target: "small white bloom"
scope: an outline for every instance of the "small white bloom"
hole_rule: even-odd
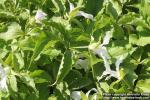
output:
[[[116,60],[115,67],[116,65],[116,70],[120,70],[119,69],[120,64],[123,62],[123,56],[121,56]]]
[[[112,31],[107,31],[105,37],[104,37],[102,45],[106,45],[109,44],[110,39],[112,36]]]
[[[103,43],[101,45],[97,46],[97,43],[95,43],[89,46],[90,51],[91,50],[96,54],[102,58],[104,62],[105,70],[102,74],[100,78],[97,80],[101,80],[104,76],[108,75],[106,78],[106,80],[111,79],[109,78],[114,77],[118,79],[119,79],[120,76],[119,71],[119,67],[120,63],[122,63],[123,58],[121,57],[118,59],[117,60],[115,64],[116,64],[116,71],[112,70],[111,70],[109,62],[110,57],[106,47],[104,46],[108,44],[109,44],[110,38],[111,40],[113,30],[109,31],[107,31],[105,37],[104,35]]]
[[[74,8],[74,5],[73,4],[69,2],[70,9],[70,13]],[[69,1],[70,0],[68,0],[68,1]]]
[[[46,13],[45,13],[41,10],[37,10],[35,17],[36,23],[43,23],[40,21],[44,20],[47,15]]]
[[[71,98],[74,100],[81,100],[81,98],[80,91],[73,91],[71,94]]]
[[[98,56],[102,57],[103,61],[104,61],[104,65],[106,69],[106,71],[110,71],[110,67],[109,62],[110,57],[105,46],[100,45],[97,49],[94,50],[94,53],[97,54],[98,54]]]
[[[127,55],[126,53],[126,55],[122,55],[117,59],[115,64],[116,68],[117,75],[120,79],[120,74],[119,69],[120,65],[123,61]]]
[[[98,92],[97,89],[93,88],[89,90],[86,94],[87,97],[89,97],[89,94],[93,91],[97,93]]]
[[[93,15],[91,14],[86,13],[82,11],[79,11],[76,16],[82,16],[89,19],[94,20]]]
[[[93,15],[91,14],[86,13],[82,11],[78,11],[76,15],[77,16],[82,16],[89,19],[94,20]],[[68,13],[70,13],[74,10],[74,6],[73,3],[72,3],[68,0],[70,8],[70,12]]]
[[[6,84],[7,78],[7,76],[5,71],[1,65],[0,63],[0,90],[4,91],[8,91],[7,82]]]
[[[109,61],[110,57],[108,53],[107,48],[106,49],[105,45],[109,44],[110,39],[112,36],[112,29],[111,31],[107,31],[105,37],[104,35],[103,43],[96,48],[94,49],[93,50],[94,53],[100,55],[98,56],[102,57],[103,61],[104,61],[104,65],[106,69],[106,72],[110,72],[111,71]]]

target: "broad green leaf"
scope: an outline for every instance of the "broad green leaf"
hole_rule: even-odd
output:
[[[64,12],[65,8],[65,6],[63,6],[63,4],[61,0],[52,0],[52,2],[56,8],[57,10],[57,12],[62,12],[60,11]]]
[[[33,37],[25,37],[24,39],[19,41],[18,43],[19,47],[23,50],[29,50],[33,51],[34,47],[35,47],[35,43],[33,39],[31,38]]]
[[[64,53],[64,57],[63,55],[61,62],[57,76],[56,81],[56,83],[58,83],[62,81],[66,76],[72,68],[72,52],[69,50],[68,50]]]
[[[93,81],[89,78],[85,77],[80,77],[82,78],[79,78],[75,80],[73,81],[75,82],[71,82],[73,83],[69,85],[69,88],[74,89],[80,89],[85,87],[91,84],[92,82]]]
[[[49,87],[47,83],[46,84],[44,83],[42,84],[37,84],[37,86],[36,86],[39,91],[39,98],[37,99],[42,100],[48,100],[49,94]],[[52,98],[52,100],[53,100],[53,99]]]
[[[144,80],[139,80],[136,85],[136,88],[138,88],[142,90],[142,92],[146,93],[150,92],[150,88],[149,90],[150,86],[149,83],[150,85],[150,79],[146,79]]]
[[[107,93],[109,92],[109,84],[106,82],[100,82],[100,85],[103,90]]]
[[[69,17],[71,19],[75,17],[76,15],[77,17],[77,14],[81,8],[82,7],[77,7],[75,8],[70,12]]]
[[[148,30],[145,30],[141,31],[138,33],[139,37],[138,36],[134,34],[130,34],[129,37],[129,42],[140,46],[144,46],[148,44],[150,44],[150,36],[148,32]]]
[[[130,34],[129,37],[129,43],[133,44],[137,44],[138,38],[139,37],[135,34]]]
[[[119,0],[110,0],[110,1],[115,9],[118,15],[119,16],[122,12],[122,6]]]
[[[82,100],[88,100],[88,98],[84,92],[83,94],[82,90],[80,93],[81,97]]]
[[[105,15],[101,15],[100,18],[98,15],[96,18],[97,20],[95,24],[94,23],[95,29],[94,28],[95,32],[99,27],[100,29],[110,24],[111,22],[111,18]]]
[[[114,28],[113,37],[116,39],[123,39],[125,34],[123,29],[121,28],[123,27],[118,26],[120,25],[114,24]]]
[[[132,55],[132,56],[136,61],[140,62],[142,57],[143,52],[144,52],[143,48],[138,47],[140,48],[136,49],[135,53],[134,51]]]
[[[121,17],[118,21],[119,24],[123,24],[132,22],[134,19],[138,17],[138,15],[136,13],[130,12],[122,16]]]
[[[6,41],[14,39],[23,35],[23,33],[19,24],[15,23],[11,23],[9,27],[8,25],[8,30],[5,32],[0,33],[0,39],[4,39]]]
[[[30,76],[34,79],[35,83],[48,83],[52,81],[52,77],[46,72],[43,70],[35,70],[35,71],[30,73]]]
[[[57,100],[57,97],[55,96],[51,96],[47,99],[50,100]]]
[[[68,84],[69,85],[73,84],[73,82],[79,78],[83,77],[82,76],[82,75],[79,71],[75,70],[71,70],[68,74],[64,79]]]
[[[11,88],[14,92],[18,92],[17,81],[16,77],[14,75],[10,75],[9,82]]]
[[[52,49],[50,49],[50,48],[46,50],[41,53],[47,55],[51,58],[49,59],[52,59],[56,57],[60,54],[61,54],[61,51],[60,50]]]
[[[50,38],[47,38],[44,36],[43,35],[41,32],[41,36],[37,42],[35,46],[33,54],[31,58],[29,68],[33,66],[32,65],[34,62],[35,58],[39,56],[39,55],[42,51],[47,43],[48,43],[49,39]]]
[[[150,7],[150,3],[149,0],[142,0],[140,5],[140,9],[141,13],[145,18],[150,17],[150,12],[149,11]]]
[[[86,3],[82,3],[85,4],[85,10],[89,13],[93,15],[97,15],[98,12],[101,11],[101,10],[103,6],[103,2],[106,0],[91,0],[93,1],[89,0],[86,0]]]
[[[137,44],[141,46],[146,46],[144,45],[150,44],[150,37],[147,33],[147,36],[141,36],[139,39]],[[146,35],[146,34],[145,33],[145,35]]]
[[[23,68],[25,64],[24,65],[24,60],[21,54],[22,53],[15,53],[15,55],[17,59],[17,61],[19,65],[20,69],[22,69]]]
[[[0,3],[1,4],[5,4],[3,3],[7,0],[1,0]]]
[[[69,100],[70,98],[69,94],[70,96],[70,89],[69,91],[68,86],[66,82],[60,82],[59,85],[58,83],[54,92],[55,95],[57,95],[57,99],[58,99],[61,100],[59,99],[64,100]]]
[[[79,0],[77,6],[80,7],[81,7],[84,1],[85,0]]]
[[[22,82],[23,83],[29,88],[31,88],[34,94],[34,95],[38,95],[38,92],[36,88],[34,80],[27,74],[25,73],[20,73],[22,74],[18,76]],[[32,95],[32,94],[31,93],[31,95]]]
[[[15,16],[12,12],[8,12],[0,9],[0,18],[3,19],[3,17],[6,21],[11,19],[15,19]]]
[[[117,19],[118,18],[118,14],[116,9],[111,2],[107,2],[106,5],[106,13],[110,15],[112,17],[110,18]]]

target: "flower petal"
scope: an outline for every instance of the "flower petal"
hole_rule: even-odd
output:
[[[42,20],[46,18],[45,17],[48,15],[41,10],[37,10],[37,12],[35,16],[36,23],[41,23]]]
[[[116,67],[116,71],[120,70],[119,69],[120,64],[123,62],[123,56],[120,56],[116,61],[115,65]]]
[[[73,11],[74,7],[73,3],[70,3],[69,1],[70,11],[69,12]]]
[[[95,50],[95,54],[97,54],[103,59],[105,68],[106,68],[106,71],[110,71],[110,66],[109,61],[108,61],[110,57],[105,46],[99,46],[99,48]]]
[[[8,88],[6,83],[7,77],[6,73],[2,66],[1,65],[0,63],[0,78],[1,76],[0,85],[0,90],[4,91],[8,91]]]
[[[106,45],[109,44],[110,39],[112,36],[112,31],[107,31],[105,37],[104,37],[102,45]]]
[[[86,94],[87,97],[89,97],[89,94],[93,91],[97,93],[98,92],[97,89],[93,88],[89,90]]]
[[[74,100],[81,100],[81,98],[80,91],[73,91],[71,94],[71,98]]]
[[[76,16],[82,16],[89,19],[94,20],[93,15],[91,14],[86,13],[82,11],[79,11]]]

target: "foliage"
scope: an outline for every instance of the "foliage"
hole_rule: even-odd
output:
[[[150,33],[150,12],[148,11],[150,8],[150,0],[0,0],[0,63],[2,67],[0,71],[0,80],[4,79],[2,73],[6,72],[8,90],[4,91],[0,85],[0,99],[5,100],[68,100],[76,98],[86,100],[90,99],[94,100],[103,98],[103,93],[137,93],[150,92]]]

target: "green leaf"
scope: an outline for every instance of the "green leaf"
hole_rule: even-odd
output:
[[[130,13],[124,14],[123,17],[122,15],[118,21],[119,24],[124,24],[131,23],[134,19],[138,17],[138,15],[132,12],[128,12]]]
[[[22,35],[23,35],[22,32],[20,25],[16,23],[12,23],[8,26],[8,30],[5,32],[0,33],[0,39],[4,39],[6,41],[14,39]]]
[[[133,52],[132,56],[136,61],[140,62],[142,57],[143,52],[144,52],[143,48],[139,48],[141,47],[137,48],[135,52]]]
[[[88,100],[88,98],[84,92],[83,94],[82,90],[80,93],[82,100]]]
[[[83,77],[82,76],[82,75],[79,71],[75,70],[71,70],[68,74],[64,79],[68,84],[69,85],[73,84],[73,82],[79,78]]]
[[[22,69],[23,68],[25,64],[24,65],[24,60],[21,54],[22,53],[15,53],[15,55],[17,59],[17,61],[19,65],[20,69]]]
[[[122,6],[119,0],[113,0],[109,1],[111,2],[116,11],[118,15],[119,16],[122,12]]]
[[[142,92],[146,93],[150,92],[150,79],[147,79],[143,80],[139,80],[136,85],[136,88],[138,88],[142,90]]]
[[[133,44],[139,45],[140,46],[144,46],[148,44],[150,44],[150,34],[147,32],[150,30],[146,30],[142,29],[143,30],[138,33],[139,37],[135,34],[130,34],[129,37],[129,42]]]
[[[123,39],[125,34],[123,29],[121,28],[123,27],[118,26],[120,25],[114,24],[114,28],[113,37],[116,39]]]
[[[35,46],[33,54],[31,58],[29,68],[32,67],[32,63],[33,64],[36,57],[38,57],[46,45],[49,41],[49,38],[45,37],[45,34],[44,37],[42,33],[41,32],[41,36],[37,42]]]
[[[9,81],[11,89],[15,92],[18,92],[17,81],[16,77],[14,75],[10,75]]]
[[[46,72],[43,70],[35,70],[35,71],[30,73],[30,75],[35,81],[35,83],[46,83],[44,82],[48,83],[52,81],[52,77]]]
[[[94,23],[95,29],[93,30],[97,30],[99,28],[100,29],[110,24],[111,22],[111,18],[105,15],[99,15],[101,16],[96,16],[97,21],[96,21],[95,25]]]
[[[106,3],[106,13],[110,15],[111,18],[116,19],[118,18],[120,11],[117,9],[116,8],[114,5],[114,3],[110,2],[109,1],[107,5]],[[118,11],[118,12],[117,13],[117,11]]]
[[[74,89],[80,89],[85,87],[91,84],[92,82],[92,80],[86,77],[82,77],[80,78],[79,78],[73,81],[72,84],[69,85],[69,88]]]
[[[150,7],[150,3],[149,0],[142,0],[140,5],[140,9],[141,13],[145,18],[150,16],[150,12],[149,11]]]
[[[42,83],[44,84],[37,84],[37,88],[39,91],[39,100],[48,100],[49,94],[49,87],[47,83]],[[53,100],[53,99],[52,98],[52,100]]]
[[[25,37],[25,38],[19,41],[18,43],[19,47],[23,50],[28,50],[33,51],[34,47],[35,47],[35,43],[33,39],[31,38],[33,37]]]
[[[77,7],[75,8],[70,12],[69,17],[71,19],[75,17],[81,8],[82,7]]]
[[[54,89],[54,94],[57,95],[57,99],[60,100],[69,100],[70,99],[69,95],[70,97],[70,90],[68,88],[68,84],[67,86],[66,82],[61,82],[59,83],[58,83],[55,90]]]
[[[22,73],[19,75],[18,76],[22,82],[23,83],[29,88],[31,88],[32,92],[33,90],[34,95],[36,95],[37,97],[38,93],[38,92],[36,88],[34,80],[27,74],[26,73]],[[32,95],[32,94],[31,93],[31,95]]]
[[[1,0],[0,3],[1,4],[5,4],[3,3],[7,0]]]
[[[139,33],[140,35],[139,39],[137,44],[141,46],[146,46],[144,45],[150,44],[150,36],[149,31],[143,31]]]
[[[50,49],[50,48],[46,50],[41,53],[47,55],[51,58],[49,59],[52,59],[56,57],[60,54],[61,54],[61,51],[60,50],[52,49]]]
[[[61,0],[52,0],[52,2],[56,8],[57,10],[57,12],[62,12],[60,11],[64,12],[65,8],[65,7],[62,2]]]
[[[56,83],[58,83],[62,81],[66,76],[68,74],[72,67],[72,54],[70,50],[68,50],[64,53],[64,57],[63,55],[61,62],[57,76],[56,81]]]
[[[106,82],[100,82],[100,85],[103,90],[107,93],[109,92],[109,84]]]

